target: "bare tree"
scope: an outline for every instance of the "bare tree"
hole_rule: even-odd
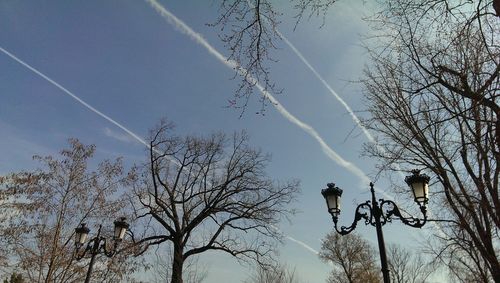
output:
[[[172,265],[173,257],[172,259],[173,252],[171,246],[157,246],[154,250],[152,255],[154,258],[151,266],[153,277],[153,282],[156,283],[169,282],[172,275]],[[191,257],[184,262],[183,273],[183,278],[184,282],[189,283],[202,283],[206,278],[208,274],[208,270],[206,266],[205,266],[199,262],[199,257]]]
[[[328,280],[329,283],[377,283],[381,281],[380,276],[380,272],[377,267],[373,249],[369,243],[358,235],[354,233],[342,236],[335,231],[331,231],[323,240],[319,257],[326,262],[332,262],[334,267]]]
[[[449,270],[449,276],[452,282],[460,282],[464,283],[471,282],[491,282],[492,279],[488,271],[488,268],[485,262],[482,258],[477,249],[470,247],[463,247],[458,243],[455,240],[451,246],[444,249],[440,246],[430,248],[436,253],[440,253],[436,261],[443,261]]]
[[[4,278],[3,283],[25,283],[25,281],[22,276],[23,275],[13,272],[10,277],[9,279],[5,279]]]
[[[85,146],[75,139],[69,139],[70,148],[62,150],[60,160],[50,156],[34,158],[43,164],[42,168],[31,171],[23,171],[0,177],[0,194],[2,222],[1,230],[3,247],[8,253],[8,261],[13,264],[26,280],[30,282],[82,282],[86,269],[84,262],[78,263],[74,261],[74,229],[84,221],[100,223],[105,221],[111,223],[120,207],[116,196],[118,185],[122,178],[121,160],[105,161],[99,164],[96,171],[91,171],[87,168],[95,150],[95,146]],[[118,256],[117,260],[106,265],[96,266],[94,277],[102,280],[124,275],[125,268]]]
[[[249,279],[246,280],[245,283],[296,283],[300,282],[296,274],[295,269],[291,269],[282,264],[279,263],[275,266],[265,266],[257,265],[254,272]]]
[[[168,123],[162,122],[159,127],[152,131],[148,164],[130,173],[130,184],[139,203],[134,205],[137,218],[147,224],[144,235],[133,235],[144,252],[149,246],[170,243],[173,247],[171,283],[183,282],[182,273],[185,261],[189,258],[208,251],[219,251],[227,253],[241,260],[254,261],[264,265],[276,248],[276,241],[281,239],[281,233],[275,227],[284,217],[288,217],[293,211],[289,206],[298,191],[298,181],[292,181],[281,184],[274,182],[265,175],[265,168],[270,156],[249,147],[247,134],[234,134],[229,140],[224,134],[214,134],[205,138],[188,136],[184,138],[174,136]]]
[[[418,255],[412,255],[409,251],[405,249],[400,246],[394,244],[389,246],[388,255],[389,259],[390,259],[388,264],[391,276],[391,280],[396,283],[422,283],[429,282],[428,279],[434,270],[430,264],[425,262],[420,254]]]
[[[328,280],[329,283],[362,282],[381,282],[380,272],[376,258],[376,252],[368,242],[356,234],[341,235],[334,231],[326,236],[323,240],[321,250],[319,255],[322,260],[333,263],[334,269]],[[414,255],[400,246],[394,245],[390,245],[388,250],[389,266],[391,277],[391,281],[398,283],[425,283],[434,270],[429,263],[425,263],[421,255]]]
[[[371,48],[372,64],[367,68],[364,80],[368,109],[371,115],[365,124],[378,135],[378,145],[367,145],[367,154],[381,160],[381,169],[389,171],[403,171],[415,167],[426,168],[433,173],[435,182],[433,195],[436,218],[448,220],[436,233],[439,245],[433,250],[438,258],[449,267],[452,275],[463,269],[468,274],[475,274],[475,282],[500,282],[499,242],[500,212],[499,188],[500,128],[498,99],[500,91],[499,77],[500,63],[500,23],[491,10],[491,1],[431,1],[424,3],[403,0],[393,1],[374,19],[374,25],[380,27],[379,48]]]

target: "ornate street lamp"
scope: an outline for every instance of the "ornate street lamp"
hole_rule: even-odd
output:
[[[428,201],[428,185],[430,178],[424,174],[420,174],[420,170],[412,170],[412,175],[406,177],[405,181],[411,188],[415,201],[419,206],[423,216],[423,219],[412,217],[403,217],[394,201],[381,199],[377,201],[373,183],[370,183],[370,188],[372,199],[358,205],[355,211],[355,217],[353,222],[349,227],[341,226],[339,230],[337,223],[340,212],[340,199],[343,191],[337,187],[332,183],[327,184],[327,188],[322,190],[321,192],[327,203],[328,211],[332,216],[335,230],[342,235],[348,234],[354,230],[361,219],[364,219],[365,225],[369,224],[376,227],[378,243],[380,255],[384,283],[390,283],[389,271],[388,267],[382,228],[387,222],[392,222],[392,217],[397,217],[406,225],[417,228],[421,228],[427,221],[427,212],[426,208]]]
[[[108,247],[107,239],[100,235],[102,226],[100,224],[96,237],[95,237],[88,241],[86,248],[82,251],[81,249],[88,237],[90,230],[83,222],[80,227],[75,228],[75,245],[76,259],[79,260],[83,259],[87,253],[91,253],[91,258],[86,276],[85,283],[89,283],[96,255],[102,253],[109,257],[116,255],[118,245],[124,238],[125,234],[129,227],[125,217],[122,217],[114,221],[114,229],[113,244],[111,248]]]

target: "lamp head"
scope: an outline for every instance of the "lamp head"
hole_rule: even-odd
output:
[[[428,186],[430,179],[430,177],[424,174],[420,174],[420,170],[415,169],[411,171],[413,175],[410,175],[405,178],[405,182],[409,185],[412,190],[414,196],[414,200],[421,206],[426,206],[428,201]]]
[[[340,213],[340,199],[343,191],[340,188],[336,187],[334,183],[327,183],[327,188],[322,190],[321,193],[325,199],[327,204],[328,210],[329,213],[336,219]]]
[[[86,241],[90,230],[86,225],[86,223],[81,223],[81,226],[75,228],[75,245],[79,246],[83,245]]]
[[[114,239],[119,241],[123,240],[124,236],[129,227],[129,225],[126,221],[126,219],[125,217],[121,217],[115,221],[114,222]]]

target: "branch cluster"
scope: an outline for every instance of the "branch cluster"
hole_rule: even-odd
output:
[[[435,201],[437,218],[454,220],[442,225],[437,235],[444,241],[436,254],[444,259],[456,258],[455,263],[474,274],[485,274],[479,281],[484,282],[500,277],[500,268],[498,252],[500,220],[499,182],[500,172],[500,107],[498,102],[500,61],[500,23],[491,10],[491,1],[454,1],[434,0],[423,3],[406,0],[398,0],[386,5],[384,10],[371,20],[380,33],[370,51],[373,63],[365,70],[364,84],[370,118],[364,124],[378,135],[378,144],[366,146],[366,153],[381,160],[381,169],[398,171],[413,167],[429,169],[436,176],[433,197]]]
[[[129,183],[134,193],[133,199],[139,200],[134,204],[136,216],[147,226],[142,235],[134,235],[136,242],[142,246],[142,253],[150,246],[169,242],[173,247],[173,273],[176,273],[175,264],[181,264],[188,258],[210,250],[225,252],[239,259],[256,261],[264,265],[276,249],[276,241],[281,239],[281,234],[276,225],[294,212],[289,206],[298,192],[298,181],[275,183],[265,175],[265,169],[270,156],[249,147],[246,133],[236,133],[230,138],[218,133],[204,138],[191,136],[182,138],[173,135],[170,125],[163,123],[152,132],[148,163],[129,174]]]

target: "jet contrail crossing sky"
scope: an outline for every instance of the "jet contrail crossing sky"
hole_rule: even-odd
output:
[[[308,61],[296,47],[280,32],[276,30],[277,33],[280,37],[291,49],[307,67],[326,88],[347,111],[354,121],[358,127],[362,130],[364,134],[371,143],[377,143],[373,137],[367,129],[362,125],[360,120],[351,108],[336,92],[327,82],[316,70]]]
[[[121,129],[131,136],[139,142],[149,148],[150,146],[146,141],[130,130],[118,122],[108,116],[87,103],[76,95],[59,84],[33,67],[6,50],[0,46],[0,51],[30,70],[50,83],[59,89],[82,105],[88,109]]]
[[[362,183],[369,184],[369,179],[363,171],[351,162],[345,160],[330,147],[328,145],[313,127],[303,122],[288,111],[279,103],[277,99],[272,96],[255,78],[250,77],[249,80],[251,80],[264,97],[268,98],[273,105],[283,117],[303,130],[317,141],[320,145],[324,153],[332,160],[352,173],[360,178]],[[212,55],[227,67],[237,71],[241,74],[245,74],[246,70],[240,66],[233,60],[229,60],[204,39],[202,35],[196,32],[190,27],[155,0],[144,0],[147,2],[170,24],[202,46]]]

